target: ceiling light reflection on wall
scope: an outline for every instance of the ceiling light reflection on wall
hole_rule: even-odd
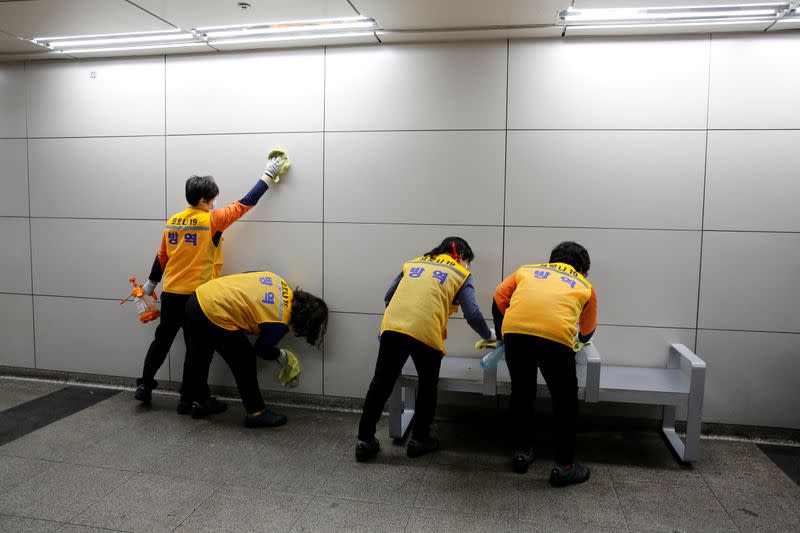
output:
[[[587,9],[576,9],[572,7],[558,12],[556,24],[568,28],[582,28],[605,29],[642,27],[691,26],[709,24],[717,24],[774,23],[795,7],[795,2],[775,2],[733,5],[655,7],[651,8]]]

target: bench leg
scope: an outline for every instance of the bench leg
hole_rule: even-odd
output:
[[[696,461],[699,455],[699,451],[701,430],[701,413],[697,411],[697,407],[692,405],[690,396],[687,420],[686,432],[686,436],[684,440],[679,437],[675,430],[676,406],[663,406],[663,412],[662,429],[663,433],[681,461],[686,462]]]
[[[410,424],[415,412],[415,388],[401,385],[399,380],[395,384],[393,391],[389,399],[389,434],[392,439],[403,439],[408,431]]]
[[[675,430],[676,406],[672,405],[663,406],[662,431],[666,439],[681,461],[686,461],[685,457],[685,447],[683,442],[677,434]]]

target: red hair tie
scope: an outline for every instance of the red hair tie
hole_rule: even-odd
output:
[[[456,262],[460,262],[460,258],[458,252],[457,254],[456,246],[454,241],[451,241],[452,250],[453,252],[453,256],[456,261]]]

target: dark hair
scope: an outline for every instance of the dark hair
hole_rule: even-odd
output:
[[[295,337],[304,337],[308,343],[314,346],[319,346],[327,330],[328,314],[328,308],[326,303],[321,299],[298,288],[294,290],[291,311],[291,324]]]
[[[465,260],[469,263],[476,257],[469,245],[463,238],[454,236],[446,238],[436,247],[423,256],[431,258],[441,254],[446,254],[453,255],[453,249],[455,244],[455,250],[459,257],[459,259]]]
[[[558,262],[567,264],[571,266],[580,273],[585,275],[589,272],[590,266],[590,260],[588,252],[582,245],[570,241],[566,241],[559,244],[552,250],[549,262],[554,263]]]
[[[211,201],[218,196],[219,190],[212,176],[198,176],[194,175],[187,179],[185,186],[185,194],[187,202],[192,206],[196,206],[202,198],[207,201]]]

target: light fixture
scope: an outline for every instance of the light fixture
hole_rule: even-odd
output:
[[[309,38],[335,37],[340,34],[349,36],[354,30],[376,30],[377,26],[374,20],[363,16],[339,18],[260,23],[254,24],[200,27],[195,30],[207,39],[210,43],[229,44],[232,40],[236,42],[263,42]]]
[[[756,23],[772,24],[781,19],[796,6],[797,2],[773,2],[732,5],[653,7],[606,9],[576,9],[572,7],[558,12],[556,24],[570,28],[615,29],[651,27],[655,28],[666,27],[709,25],[722,25]]]
[[[379,29],[374,19],[362,16],[260,23],[240,25],[211,26],[188,30],[177,28],[169,30],[108,34],[85,35],[62,37],[44,37],[34,38],[31,42],[65,54],[95,53],[163,49],[199,46],[209,44],[234,44],[353,37],[370,35]]]

